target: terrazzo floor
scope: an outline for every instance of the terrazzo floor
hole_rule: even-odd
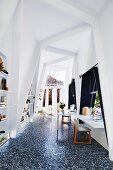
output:
[[[14,139],[10,139],[6,144],[1,146],[0,149],[0,170],[112,170],[113,168],[113,162],[110,161],[108,157],[108,152],[100,145],[95,141],[93,139],[91,145],[83,145],[79,144],[75,145],[73,143],[73,125],[71,124],[70,126],[66,124],[61,125],[58,138],[57,140],[56,121],[54,117],[52,118],[40,116],[36,118],[35,117],[34,121],[27,125],[22,133],[21,133]]]

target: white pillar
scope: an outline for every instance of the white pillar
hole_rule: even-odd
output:
[[[109,153],[109,157],[112,162],[113,160],[113,134],[112,132],[113,128],[113,124],[112,119],[113,121],[113,117],[112,110],[113,112],[112,104],[113,98],[112,91],[112,87],[111,85],[113,84],[112,81],[109,76],[110,76],[107,71],[106,61],[105,59],[106,57],[104,53],[102,43],[103,43],[101,35],[101,32],[98,21],[94,26],[93,24],[93,35],[95,46],[96,56],[98,61],[99,67],[98,66],[99,71],[100,83],[102,96],[104,111],[105,120],[106,124],[107,135],[108,139]],[[112,67],[112,63],[110,60],[111,64],[109,67]]]
[[[68,86],[66,86],[60,89],[60,102],[66,103],[65,104],[67,109],[68,107]]]
[[[76,54],[74,58],[75,72],[74,79],[75,77],[75,84],[76,94],[76,98],[77,110],[77,114],[79,114],[80,110],[80,104],[81,90],[81,84],[82,80],[81,82],[82,78],[80,80],[79,74],[78,61],[78,54]]]
[[[52,90],[52,113],[55,114],[57,113],[57,90],[58,89],[54,88]]]

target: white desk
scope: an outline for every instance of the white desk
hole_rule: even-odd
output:
[[[93,117],[81,115],[75,115],[74,114],[73,119],[79,119],[83,121],[83,122],[89,126],[94,129],[103,129],[104,128],[104,124],[102,120],[100,120],[96,121],[91,118]]]

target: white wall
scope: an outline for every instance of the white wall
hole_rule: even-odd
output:
[[[2,1],[0,1],[0,41],[3,39],[4,35],[7,31],[7,29],[11,21],[14,14],[16,8],[19,3],[19,0],[11,0],[11,2],[6,0]]]
[[[96,53],[99,65],[100,81],[101,85],[102,93],[104,108],[106,123],[108,137],[109,149],[109,156],[112,161],[113,161],[113,112],[112,104],[113,106],[113,75],[112,77],[113,71],[113,45],[112,47],[113,41],[113,1],[111,1],[105,9],[102,14],[99,18],[93,29],[94,31],[94,39],[96,43],[95,47],[96,49]]]
[[[12,105],[16,105],[15,109],[9,110],[8,113],[10,114],[8,119],[9,123],[9,130],[12,130],[18,127],[18,131],[20,127],[20,122],[21,116],[26,98],[30,88],[31,84],[33,81],[33,77],[35,73],[36,69],[37,64],[38,65],[40,53],[40,47],[38,43],[35,39],[35,37],[32,32],[31,33],[27,27],[26,29],[25,20],[25,13],[23,13],[23,1],[19,1],[19,2],[16,8],[13,8],[16,10],[10,11],[14,13],[13,14],[11,13],[10,21],[6,21],[11,23],[10,24],[6,23],[5,25],[7,28],[5,33],[4,36],[2,31],[0,42],[0,51],[4,53],[8,58],[7,62],[9,75],[9,80],[8,84],[9,90],[11,90],[16,93],[15,94],[11,94],[10,97],[10,102],[12,99]],[[10,7],[10,4],[7,4],[7,7]],[[4,15],[7,15],[7,10],[6,12]]]
[[[8,105],[12,105],[13,107],[8,108],[7,111],[7,123],[8,131],[11,131],[15,129],[16,128],[17,116],[17,111],[18,93],[18,85],[19,67],[19,60],[20,52],[19,54],[20,48],[20,25],[19,27],[20,21],[20,13],[21,3],[19,3],[17,7],[15,8],[14,17],[13,15],[11,19],[10,17],[10,24],[6,25],[8,26],[5,32],[4,37],[3,35],[1,40],[0,38],[0,51],[1,51],[6,55],[7,59],[7,69],[9,73],[8,83],[7,84],[10,92],[11,90],[12,92],[13,93],[8,93],[7,96],[7,103]]]
[[[94,45],[93,41],[92,32],[90,29],[87,35],[88,37],[89,35],[89,41],[86,41],[86,44],[85,44],[81,42],[81,47],[79,48],[81,48],[78,52],[78,63],[79,75],[83,74],[88,70],[94,66],[96,63],[97,65],[97,61],[95,53]]]

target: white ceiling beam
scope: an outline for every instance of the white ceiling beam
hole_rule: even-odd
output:
[[[83,21],[89,24],[93,24],[95,20],[95,18],[87,13],[74,6],[73,6],[70,4],[61,0],[42,0],[53,6],[56,8],[57,8],[74,16],[79,18],[79,20],[80,18],[82,22]]]
[[[49,46],[45,48],[44,49],[44,50],[49,51],[51,52],[60,54],[70,56],[75,56],[75,53],[71,51],[60,49],[55,47]]]
[[[76,55],[74,56],[66,56],[52,61],[45,63],[45,66],[47,66],[59,63],[60,62],[61,62],[72,59],[74,57],[76,57]]]
[[[57,34],[50,37],[41,41],[40,40],[40,44],[41,48],[44,48],[53,43],[57,41],[61,41],[60,40],[76,34],[80,33],[84,31],[88,31],[87,30],[92,28],[87,24],[81,24],[77,26],[70,29],[65,30],[59,33],[57,33]]]
[[[47,72],[48,70],[51,71],[63,71],[68,69],[68,67],[56,66],[57,65],[53,66],[55,65],[51,65],[51,67],[46,67]]]

